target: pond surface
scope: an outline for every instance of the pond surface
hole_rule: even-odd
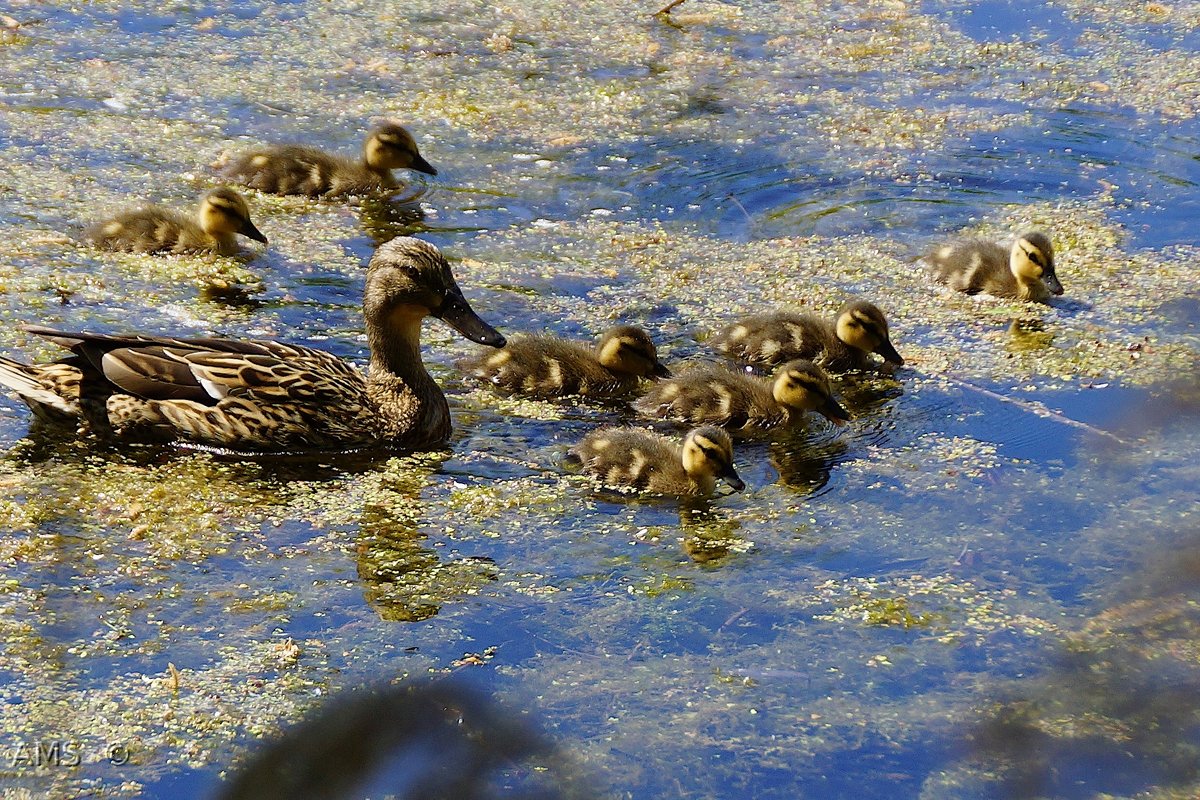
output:
[[[567,448],[596,426],[634,419],[623,406],[526,402],[492,395],[453,368],[474,347],[434,320],[425,325],[427,363],[451,399],[456,433],[447,452],[365,461],[240,463],[194,454],[29,438],[29,413],[18,400],[0,398],[0,774],[16,796],[211,797],[253,747],[341,690],[413,676],[457,675],[538,721],[608,797],[1005,797],[1008,765],[963,745],[1003,700],[1053,685],[1064,652],[1108,648],[1119,599],[1147,587],[1143,564],[1185,543],[1195,524],[1198,469],[1194,385],[1198,344],[1195,227],[1200,196],[1200,3],[1020,2],[683,3],[667,20],[642,3],[295,2],[22,4],[0,16],[0,353],[29,360],[57,354],[17,326],[285,338],[365,361],[359,304],[363,267],[380,240],[413,233],[443,248],[475,310],[503,331],[544,330],[587,339],[615,321],[645,325],[669,365],[708,357],[707,336],[740,313],[786,305],[831,315],[848,296],[867,297],[887,311],[904,369],[838,379],[836,388],[855,421],[839,431],[819,423],[779,441],[738,441],[734,458],[748,490],[700,504],[613,498],[560,466]],[[272,245],[237,259],[100,254],[71,240],[85,222],[143,197],[183,208],[215,180],[210,163],[255,141],[299,141],[351,153],[376,117],[404,120],[440,176],[410,176],[407,203],[338,204],[249,194],[253,217]],[[1029,225],[1051,233],[1066,295],[1049,306],[953,295],[930,283],[914,260],[934,242],[962,232],[1001,236]],[[1085,797],[1198,785],[1195,773],[1111,775],[1103,763],[1065,768],[1046,794]],[[1122,727],[1082,701],[1039,721],[1040,734],[1061,745],[1089,723],[1112,745]],[[68,742],[81,756],[74,767],[31,763],[38,743]],[[1191,627],[1164,656],[1194,670]]]

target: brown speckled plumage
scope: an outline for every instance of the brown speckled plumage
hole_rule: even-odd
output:
[[[827,375],[820,368],[806,360],[794,360],[780,367],[772,379],[763,379],[716,365],[703,365],[670,379],[659,382],[632,405],[641,415],[693,425],[712,424],[740,433],[762,432],[778,427],[798,424],[804,420],[806,411],[816,411],[836,424],[843,424],[850,417],[834,399]]]
[[[367,375],[326,351],[265,340],[240,341],[215,338],[181,339],[154,336],[69,333],[38,327],[27,328],[74,351],[74,357],[50,364],[26,365],[0,357],[0,382],[15,390],[44,420],[79,420],[96,435],[139,440],[185,442],[240,451],[287,451],[367,447],[417,449],[442,445],[450,433],[449,411],[444,395],[422,365],[419,340],[421,321],[427,314],[440,317],[470,339],[500,347],[504,338],[474,314],[462,295],[445,260],[432,244],[401,237],[381,247],[370,262],[364,294],[364,319],[372,355]]]
[[[709,425],[691,431],[681,444],[658,434],[639,428],[603,428],[592,432],[570,451],[582,466],[582,471],[594,477],[600,486],[618,491],[680,496],[707,496],[712,493],[718,477],[740,492],[744,487],[733,466],[732,440],[724,430]]]
[[[615,397],[627,394],[638,386],[642,379],[662,377],[670,374],[658,360],[656,348],[647,333],[637,326],[621,325],[608,329],[594,349],[551,335],[540,334],[515,336],[504,349],[462,360],[459,365],[464,371],[508,393],[541,398],[577,395],[589,397]]]
[[[833,372],[865,369],[871,364],[870,353],[875,352],[894,364],[903,364],[903,360],[890,341],[887,320],[879,308],[865,301],[852,301],[844,306],[833,321],[822,320],[814,315],[780,311],[750,316],[739,320],[721,331],[712,340],[713,347],[724,355],[744,362],[773,368],[795,359],[808,359]]]
[[[1019,234],[1009,245],[979,238],[960,240],[939,246],[925,256],[936,278],[955,290],[970,294],[984,293],[999,297],[1013,298],[1045,303],[1051,295],[1062,295],[1064,290],[1055,272],[1053,245],[1048,236],[1035,230]]]
[[[151,204],[128,210],[90,225],[83,233],[84,240],[104,249],[118,251],[179,254],[184,253],[215,252],[221,255],[231,255],[239,251],[236,233],[264,243],[268,240],[251,221],[248,207],[243,197],[233,189],[223,187],[206,192],[202,197],[194,219],[174,210]]]
[[[330,197],[371,194],[390,191],[399,186],[391,170],[406,168],[436,176],[437,172],[420,154],[411,134],[403,127],[394,123],[383,123],[370,130],[364,143],[362,159],[357,160],[329,153],[316,148],[297,145],[262,146],[236,156],[220,170],[223,176],[260,191],[271,193]]]

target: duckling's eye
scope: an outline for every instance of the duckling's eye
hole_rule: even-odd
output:
[[[723,453],[713,448],[702,445],[698,445],[705,458],[719,464],[723,464],[724,460]]]

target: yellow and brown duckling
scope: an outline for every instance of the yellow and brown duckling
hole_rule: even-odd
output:
[[[797,359],[787,363],[778,369],[772,379],[763,379],[716,365],[707,365],[690,370],[676,377],[658,383],[632,405],[641,415],[695,425],[710,424],[745,434],[801,423],[807,411],[815,411],[836,425],[844,425],[851,417],[834,397],[827,374],[809,360]]]
[[[474,313],[453,278],[448,263],[434,246],[416,239],[398,238],[380,247],[368,265],[363,305],[370,360],[365,376],[358,368],[325,351],[267,340],[181,339],[154,336],[69,333],[33,325],[26,329],[69,348],[75,355],[59,362],[27,365],[0,356],[0,383],[14,390],[44,422],[77,425],[99,436],[148,441],[169,441],[243,452],[283,452],[350,448],[425,449],[443,445],[452,430],[447,402],[441,390],[423,366],[420,351],[421,322],[427,315],[440,318],[472,341],[502,347],[505,339]]]
[[[871,364],[870,353],[877,353],[890,363],[901,365],[905,362],[890,341],[887,319],[878,307],[866,301],[852,301],[843,306],[834,321],[830,322],[809,314],[779,311],[750,316],[737,321],[717,334],[712,341],[716,350],[725,356],[751,364],[773,368],[796,359],[811,360],[829,371],[838,372],[867,368]]]
[[[705,425],[688,433],[682,443],[643,429],[609,427],[594,431],[572,449],[571,454],[582,465],[582,471],[594,477],[602,487],[625,492],[642,492],[662,495],[707,497],[714,491],[717,480],[722,480],[738,492],[745,488],[733,465],[732,439],[724,429]]]
[[[936,248],[925,257],[937,278],[955,290],[970,294],[985,293],[998,297],[1014,298],[1044,303],[1053,295],[1062,295],[1064,290],[1055,272],[1053,247],[1048,235],[1038,231],[1028,231],[1020,234],[1008,245],[981,238],[967,239],[949,243]]]
[[[393,122],[386,122],[372,128],[365,139],[361,161],[325,152],[317,148],[298,145],[282,145],[262,146],[238,155],[221,169],[222,176],[267,193],[333,197],[387,192],[399,186],[391,170],[410,169],[436,176],[437,170],[422,157],[412,136],[404,127]]]
[[[597,398],[621,396],[636,388],[641,380],[670,376],[669,370],[659,361],[655,344],[642,328],[630,325],[619,325],[606,330],[595,348],[550,335],[540,334],[514,336],[503,350],[460,361],[460,369],[509,393],[538,398],[548,398],[575,395]]]
[[[89,226],[83,234],[83,238],[96,246],[109,250],[148,253],[168,253],[172,254],[212,252],[222,255],[232,255],[239,251],[236,234],[267,244],[267,239],[252,222],[246,200],[236,191],[225,186],[208,191],[202,196],[194,219],[178,211],[155,205],[147,205],[125,211]]]

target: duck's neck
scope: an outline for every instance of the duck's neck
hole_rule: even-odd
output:
[[[1030,279],[1014,271],[1014,276],[1016,283],[1017,293],[1020,299],[1035,302],[1044,302],[1049,299],[1050,293],[1041,279],[1034,278]]]
[[[218,255],[227,256],[237,254],[240,250],[235,233],[219,232],[213,232],[209,234],[212,238],[214,242],[215,251]]]
[[[833,322],[823,322],[825,353],[824,359],[812,359],[830,369],[837,371],[860,368],[867,362],[868,358],[866,352],[839,337],[836,318]]]
[[[382,186],[388,188],[393,188],[399,185],[393,173],[392,169],[388,168],[373,166],[368,159],[364,156],[361,162],[361,166],[368,173],[378,179]]]
[[[449,407],[440,388],[426,370],[421,359],[420,346],[421,323],[426,313],[425,308],[414,306],[397,306],[386,313],[386,319],[367,319],[367,334],[371,352],[368,374],[368,391],[381,413],[381,423],[390,436],[402,437],[416,444],[442,442],[449,434]]]

